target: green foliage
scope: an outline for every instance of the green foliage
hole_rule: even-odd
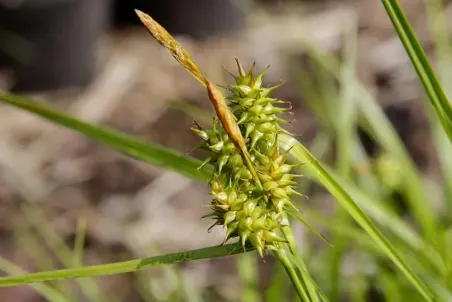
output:
[[[407,53],[408,54],[429,97],[431,103],[434,108],[438,118],[447,134],[452,143],[452,106],[445,94],[440,83],[437,79],[436,75],[413,30],[402,9],[397,0],[381,0],[398,34],[400,39],[404,45]]]
[[[215,120],[212,129],[204,130],[199,127],[193,129],[204,141],[200,148],[207,150],[211,153],[206,162],[211,162],[215,169],[210,184],[213,200],[210,205],[213,211],[210,216],[216,221],[212,226],[221,225],[227,229],[224,241],[239,236],[243,246],[249,240],[256,248],[262,258],[264,249],[281,250],[280,244],[286,242],[281,233],[281,228],[289,226],[285,211],[297,211],[290,199],[290,195],[297,193],[292,187],[297,183],[293,181],[294,176],[290,173],[292,166],[285,163],[287,152],[280,154],[277,134],[283,130],[278,123],[284,121],[275,114],[286,112],[286,108],[275,107],[274,104],[283,102],[270,97],[270,92],[276,87],[268,88],[262,87],[264,72],[254,77],[253,68],[247,73],[244,72],[241,64],[237,61],[239,69],[239,76],[233,75],[236,83],[228,87],[232,94],[229,98],[230,102],[229,106],[245,140],[247,149],[258,178],[257,183],[249,169],[242,160],[242,156],[223,128],[218,126],[219,121]]]
[[[334,302],[346,297],[353,301],[364,301],[372,290],[380,291],[388,301],[452,301],[452,255],[448,248],[452,242],[449,212],[439,214],[430,199],[432,190],[443,190],[440,200],[441,206],[451,210],[452,182],[451,173],[452,108],[401,7],[396,0],[381,0],[417,72],[432,105],[427,107],[432,126],[443,174],[442,188],[433,188],[427,184],[388,119],[354,72],[356,56],[356,24],[351,20],[351,29],[345,41],[345,60],[341,62],[306,43],[304,47],[315,64],[315,74],[309,77],[302,71],[297,71],[299,85],[309,96],[309,104],[320,120],[320,133],[308,149],[284,132],[279,124],[284,121],[276,115],[288,110],[275,105],[282,102],[269,96],[273,89],[262,86],[263,74],[245,73],[239,63],[239,75],[233,75],[236,83],[229,86],[229,107],[224,106],[223,97],[204,76],[190,56],[173,37],[147,15],[137,12],[140,18],[152,34],[176,59],[192,75],[207,88],[218,117],[214,122],[212,130],[194,129],[204,141],[201,147],[211,154],[200,169],[201,162],[169,149],[105,127],[89,124],[25,98],[0,92],[0,101],[40,116],[59,125],[66,127],[132,157],[210,184],[212,192],[211,215],[217,225],[226,226],[226,239],[239,236],[239,243],[130,261],[82,267],[84,231],[85,225],[80,222],[73,251],[68,250],[38,216],[28,215],[32,226],[42,226],[38,231],[68,269],[26,274],[4,259],[0,259],[0,268],[12,276],[0,278],[0,287],[30,283],[42,296],[51,301],[67,301],[64,294],[47,283],[36,282],[134,272],[155,266],[237,254],[256,249],[262,256],[265,249],[271,249],[278,262],[278,268],[265,295],[269,301],[276,301],[288,288],[288,279],[302,301],[327,301],[315,282],[320,283]],[[312,209],[303,209],[302,216],[296,210],[297,199],[288,197],[296,193],[293,166],[285,162],[289,155],[308,173],[299,186],[305,190],[315,188],[308,179],[321,184],[333,195],[340,206],[333,216],[327,218]],[[303,254],[304,262],[293,237],[288,214],[306,223],[306,219],[332,234],[334,247],[314,251],[315,241],[307,238]],[[240,276],[245,285],[246,301],[259,301],[253,254],[243,254],[240,263]],[[358,127],[370,135],[382,149],[377,158],[369,158],[357,136]],[[438,45],[437,57],[450,59],[450,46],[447,40],[447,32],[434,24],[432,29]],[[80,278],[79,287],[94,301],[99,295],[99,287]],[[405,200],[411,220],[396,211],[393,195],[397,193]],[[357,267],[353,275],[345,276],[342,270],[347,255],[352,255]],[[332,142],[336,142],[338,151],[331,164],[320,163]],[[431,23],[442,13],[435,0],[429,0],[427,6]],[[185,113],[210,116],[197,109],[178,106]],[[442,81],[452,78],[447,67],[440,72]],[[339,79],[339,89],[332,83]],[[338,95],[341,107],[336,101]]]
[[[228,244],[228,245],[206,248],[183,252],[164,255],[108,264],[92,266],[86,266],[79,268],[66,269],[35,273],[24,275],[4,277],[0,277],[0,287],[31,283],[54,280],[58,280],[72,278],[80,278],[96,276],[103,276],[137,271],[147,269],[151,267],[166,264],[173,264],[203,259],[222,257],[243,253],[243,247],[239,244]],[[251,246],[247,246],[247,251],[252,251],[255,249]]]
[[[144,141],[134,136],[123,133],[106,127],[90,124],[71,116],[57,111],[44,105],[24,97],[15,95],[8,93],[0,93],[0,101],[7,104],[38,115],[49,121],[68,128],[96,141],[136,159],[142,160],[156,166],[177,172],[190,178],[201,181],[205,181],[209,179],[210,175],[209,165],[203,169],[198,169],[201,162],[171,149],[149,142]]]
[[[429,301],[433,301],[433,295],[428,287],[416,276],[412,270],[403,259],[397,250],[385,237],[377,228],[367,215],[362,211],[356,203],[334,178],[310,153],[306,148],[292,138],[282,135],[281,140],[286,146],[286,148],[292,150],[291,155],[295,157],[299,162],[306,163],[311,171],[336,199],[340,204],[370,236],[382,250],[399,268],[413,284],[424,297]]]

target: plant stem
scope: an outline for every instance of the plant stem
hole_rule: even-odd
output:
[[[290,278],[299,297],[301,301],[305,301],[309,302],[311,301],[310,296],[307,291],[304,287],[293,265],[289,260],[287,256],[285,251],[283,250],[278,251],[274,250],[273,252],[275,257],[277,258],[284,267]]]
[[[305,280],[304,284],[305,282],[310,297],[310,301],[318,301],[317,291],[315,285],[310,281],[312,280],[308,273],[307,267],[304,262],[302,258],[294,237],[290,226],[282,228],[283,233],[285,237],[288,242],[289,248],[291,253],[295,259],[296,263],[299,268],[301,276],[307,276],[309,280]]]

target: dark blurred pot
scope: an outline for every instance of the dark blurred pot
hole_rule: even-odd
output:
[[[115,17],[116,23],[133,23],[138,24],[138,20],[135,15],[133,9],[137,8],[149,14],[158,22],[173,34],[186,34],[198,39],[203,39],[224,34],[241,28],[244,24],[244,13],[238,6],[234,4],[235,0],[167,0],[163,1],[157,0],[138,0],[126,1],[116,0]]]
[[[72,86],[81,87],[90,83],[94,76],[96,64],[95,63],[94,44],[99,36],[106,30],[109,19],[110,0],[34,0],[20,1],[20,5],[13,6],[8,4],[17,3],[17,0],[0,0],[0,26],[9,35],[15,35],[26,41],[27,49],[18,49],[17,53],[22,55],[17,59],[10,55],[9,62],[17,70],[17,79],[13,91],[37,91],[57,89]],[[16,47],[9,44],[2,47]]]
[[[238,29],[244,24],[244,14],[228,0],[101,0],[0,0],[0,44],[0,49],[8,48],[13,55],[8,58],[9,64],[14,66],[17,71],[17,81],[13,89],[15,91],[34,91],[51,90],[73,86],[85,86],[92,81],[95,70],[94,44],[99,36],[104,33],[111,18],[110,1],[115,1],[115,21],[120,24],[140,23],[134,12],[134,8],[138,8],[150,14],[173,34],[186,34],[199,39],[203,39]],[[26,40],[25,44],[12,43],[15,39],[2,39],[2,28],[4,33],[16,35]]]

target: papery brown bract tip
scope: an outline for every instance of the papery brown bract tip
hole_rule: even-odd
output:
[[[145,26],[154,38],[164,47],[168,50],[171,54],[182,66],[184,68],[204,86],[206,86],[206,80],[199,67],[195,63],[188,52],[184,49],[180,43],[175,39],[157,22],[153,18],[147,14],[139,10],[135,9],[135,11],[140,20]]]

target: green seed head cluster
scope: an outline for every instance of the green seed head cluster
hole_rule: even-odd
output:
[[[253,178],[253,174],[243,161],[242,154],[238,151],[218,120],[214,120],[212,128],[205,130],[198,125],[193,129],[203,140],[201,148],[209,151],[210,155],[205,162],[213,164],[215,170],[210,183],[212,199],[210,206],[213,212],[209,215],[216,221],[212,226],[221,225],[225,227],[226,233],[224,242],[233,237],[239,237],[243,247],[248,240],[257,249],[262,257],[264,249],[279,249],[279,242],[286,242],[281,236],[281,228],[288,225],[286,210],[296,210],[291,201],[290,196],[297,193],[293,188],[295,175],[291,174],[293,166],[286,163],[287,152],[280,153],[278,143],[278,133],[284,131],[279,124],[286,121],[278,116],[291,108],[276,107],[286,102],[270,97],[270,93],[280,85],[268,88],[262,86],[265,70],[256,76],[253,73],[253,68],[246,74],[238,61],[239,75],[233,75],[236,83],[227,87],[230,93],[228,105],[236,121],[245,140],[251,162],[256,172],[258,179]]]

